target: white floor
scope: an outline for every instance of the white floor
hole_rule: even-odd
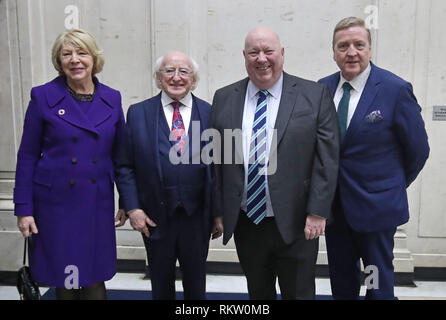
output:
[[[446,300],[446,282],[416,282],[416,287],[395,287],[395,294],[399,299],[422,300],[439,299]],[[246,282],[244,276],[227,276],[207,275],[207,292],[222,292],[247,293]],[[118,273],[114,278],[106,283],[107,289],[132,290],[151,290],[151,281],[143,279],[143,274]],[[0,300],[19,300],[19,296],[15,287],[5,286],[0,286]],[[328,279],[316,279],[316,290],[318,295],[331,295],[330,283]],[[176,284],[177,291],[182,291],[182,286],[181,281],[177,281]],[[365,286],[361,290],[361,294],[365,295]],[[44,294],[47,289],[42,288],[40,293]]]

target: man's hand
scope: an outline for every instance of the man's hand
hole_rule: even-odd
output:
[[[212,238],[213,240],[219,238],[223,233],[223,218],[221,217],[216,217],[214,222],[214,226],[212,230]]]
[[[33,216],[20,216],[18,217],[17,218],[17,225],[20,231],[25,238],[29,236],[31,234],[29,233],[37,234],[38,230]]]
[[[133,229],[143,233],[147,236],[145,237],[150,237],[150,233],[148,227],[148,225],[152,227],[156,227],[157,226],[155,222],[151,220],[143,210],[139,209],[136,209],[129,211],[128,215],[129,215],[131,225]]]
[[[306,240],[312,240],[317,238],[324,233],[325,229],[326,222],[326,218],[324,218],[317,216],[309,214],[307,217],[306,221],[306,225],[304,229],[305,236]]]
[[[115,222],[120,222],[116,225],[114,226],[117,228],[122,226],[126,223],[127,219],[127,215],[126,217],[124,209],[119,209],[117,213],[115,218]]]

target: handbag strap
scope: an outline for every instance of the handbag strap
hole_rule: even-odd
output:
[[[26,264],[27,248],[28,241],[28,237],[25,237],[24,249],[23,262],[24,267]]]

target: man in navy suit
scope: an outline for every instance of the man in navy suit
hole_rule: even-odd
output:
[[[208,128],[210,113],[210,104],[190,94],[198,82],[197,63],[182,52],[171,52],[157,60],[155,75],[158,87],[162,90],[160,94],[130,107],[127,114],[127,146],[121,157],[119,165],[118,187],[124,208],[134,229],[142,232],[147,254],[152,285],[153,299],[175,299],[175,266],[178,259],[182,273],[185,299],[205,299],[205,267],[211,231],[210,206],[210,168],[200,160],[201,149],[205,146],[200,139],[202,131]]]
[[[414,181],[426,162],[429,154],[428,140],[419,106],[413,93],[411,84],[391,73],[375,66],[371,61],[371,40],[370,31],[366,28],[363,20],[354,17],[343,19],[335,28],[333,39],[334,58],[341,71],[319,81],[329,86],[337,109],[341,135],[340,164],[337,190],[333,206],[333,222],[326,229],[326,239],[332,291],[334,299],[358,299],[360,290],[360,257],[366,269],[374,272],[375,282],[367,289],[366,299],[394,299],[394,276],[393,259],[394,237],[397,226],[407,223],[409,216],[406,188]]]

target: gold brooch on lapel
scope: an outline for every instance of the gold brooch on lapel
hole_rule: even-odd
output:
[[[64,109],[60,109],[59,111],[58,109],[58,113],[61,117],[62,116],[65,114],[65,110]]]

